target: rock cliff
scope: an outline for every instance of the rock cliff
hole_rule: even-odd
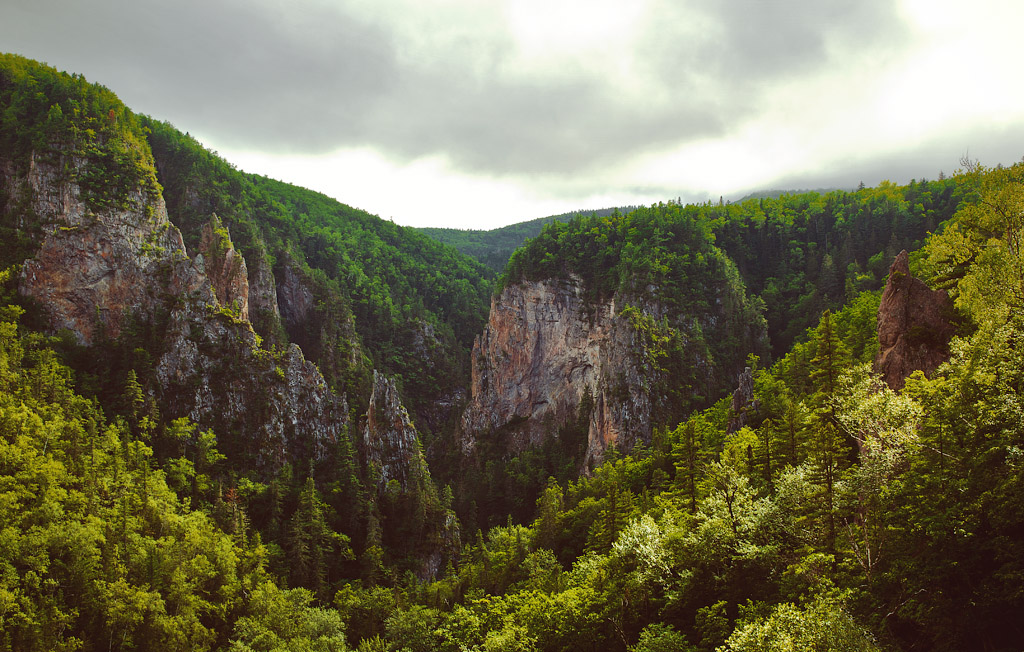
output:
[[[202,267],[221,306],[226,307],[242,320],[249,321],[249,283],[246,262],[231,241],[229,233],[214,213],[211,219],[203,228],[198,252],[195,258],[197,265],[202,261]]]
[[[638,441],[651,441],[651,401],[634,352],[638,347],[637,335],[628,318],[619,313],[615,298],[588,313],[580,281],[575,280],[526,282],[506,287],[492,302],[489,323],[475,341],[472,356],[471,400],[461,419],[459,440],[464,453],[471,453],[479,438],[501,436],[509,453],[516,454],[555,435],[561,426],[571,423],[586,424],[585,460],[596,460],[612,442],[627,451]]]
[[[31,213],[42,226],[43,238],[34,257],[23,264],[19,291],[36,299],[46,310],[52,331],[68,330],[83,344],[92,344],[101,331],[106,337],[117,338],[133,312],[155,314],[166,293],[203,293],[202,281],[187,258],[180,234],[167,220],[162,198],[134,188],[126,197],[125,208],[112,208],[99,215],[88,209],[81,196],[81,188],[63,171],[64,163],[77,174],[88,164],[84,159],[69,159],[58,164],[42,162],[33,155],[24,178],[13,176],[6,181],[31,199],[23,210]],[[161,278],[161,284],[150,283],[155,278]]]
[[[727,423],[727,433],[736,432],[756,419],[760,404],[754,393],[754,377],[751,367],[745,367],[743,372],[739,375],[737,388],[733,391],[730,407],[729,417]]]
[[[404,492],[409,489],[410,471],[420,454],[416,430],[406,409],[402,404],[393,380],[374,370],[373,388],[362,429],[363,447],[368,469],[372,469],[371,476],[376,476],[377,491],[382,493],[392,479],[397,481]]]
[[[279,354],[261,349],[251,325],[245,320],[248,292],[245,263],[214,220],[194,260],[188,257],[180,232],[169,221],[161,195],[136,187],[114,206],[90,211],[75,180],[87,161],[68,157],[45,163],[33,156],[26,173],[6,175],[5,184],[29,199],[23,208],[41,224],[43,236],[36,254],[23,264],[18,291],[36,300],[45,313],[51,331],[69,330],[82,345],[118,340],[127,326],[150,324],[158,339],[148,353],[155,362],[155,383],[146,390],[157,399],[164,417],[186,416],[217,433],[221,449],[239,461],[270,472],[288,459],[321,458],[333,441],[347,431],[348,405],[329,390],[315,366],[294,346]],[[2,167],[9,172],[16,168],[7,163]]]
[[[897,390],[903,387],[906,378],[917,369],[929,374],[948,358],[947,345],[955,330],[950,320],[952,305],[945,290],[932,290],[922,281],[910,275],[908,253],[904,250],[895,259],[890,269],[888,280],[881,299],[878,316],[879,352],[875,360],[875,369],[882,374],[885,381],[890,387]]]

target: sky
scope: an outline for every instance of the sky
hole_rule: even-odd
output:
[[[0,0],[0,50],[39,60],[111,88],[132,110],[171,122],[241,169],[307,187],[404,225],[488,229],[556,213],[681,199],[686,202],[733,200],[757,190],[830,188],[927,178],[954,172],[964,156],[988,166],[1018,162],[1024,154],[1024,89],[1018,70],[1024,55],[1024,4],[1016,0],[491,0]]]

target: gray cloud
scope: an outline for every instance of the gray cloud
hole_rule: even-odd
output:
[[[507,71],[513,44],[500,25],[480,25],[482,36],[453,39],[438,39],[432,50],[409,53],[386,16],[367,16],[350,7],[185,0],[181,2],[41,0],[10,0],[0,11],[0,36],[6,48],[85,75],[110,87],[133,108],[173,122],[181,129],[214,134],[227,146],[279,152],[321,153],[346,146],[370,146],[402,160],[443,153],[461,170],[492,175],[572,175],[615,164],[628,156],[723,133],[757,110],[760,93],[773,83],[830,68],[866,45],[876,50],[897,47],[900,24],[889,3],[876,0],[769,2],[754,0],[698,0],[662,3],[645,26],[636,51],[639,95],[615,86],[600,68],[556,69],[536,78]]]
[[[993,167],[999,164],[1008,165],[1021,161],[1024,154],[1024,125],[1000,126],[980,125],[973,128],[948,131],[941,140],[928,141],[887,152],[865,152],[860,155],[850,155],[820,164],[812,171],[781,176],[765,187],[750,189],[737,193],[735,199],[741,197],[751,190],[781,189],[852,188],[861,182],[868,186],[875,186],[886,180],[903,185],[912,180],[937,179],[941,172],[950,177],[961,167],[961,159],[965,156],[987,167]]]

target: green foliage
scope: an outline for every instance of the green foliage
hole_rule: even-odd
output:
[[[763,300],[773,354],[780,357],[825,309],[835,310],[861,292],[880,289],[894,257],[903,249],[917,249],[929,233],[934,232],[955,213],[965,193],[961,177],[931,181],[914,181],[903,187],[884,181],[876,188],[863,188],[855,192],[799,193],[752,199],[723,205],[706,204],[695,208],[710,223],[718,245],[735,262],[750,292]]]
[[[858,625],[843,608],[842,603],[830,597],[820,596],[802,608],[786,602],[778,605],[769,616],[737,628],[721,649],[725,652],[780,652],[794,650],[861,652],[872,652],[880,649],[873,640],[870,634]]]
[[[545,225],[555,222],[567,222],[578,216],[605,217],[621,211],[627,212],[637,207],[624,207],[617,209],[603,209],[562,214],[535,219],[489,230],[440,228],[419,228],[418,230],[438,241],[450,245],[462,253],[479,261],[485,265],[495,274],[500,274],[504,269],[511,256],[526,240],[537,236]]]
[[[270,582],[263,582],[254,588],[249,599],[249,615],[240,618],[235,625],[232,635],[231,652],[345,652],[350,649],[347,645],[344,625],[337,611],[312,605],[313,594],[303,589],[282,590]]]
[[[383,489],[375,506],[365,493],[352,440],[344,436],[320,467],[298,475],[287,464],[272,479],[241,475],[219,450],[216,433],[183,419],[165,422],[148,394],[162,323],[132,324],[116,353],[102,360],[62,338],[46,337],[18,325],[25,308],[9,305],[14,268],[0,272],[0,486],[0,650],[489,650],[1021,649],[1024,564],[1024,269],[1021,249],[1024,164],[990,171],[974,165],[954,179],[823,195],[812,193],[702,208],[667,205],[550,225],[511,259],[504,280],[580,276],[592,303],[619,294],[636,331],[642,361],[663,377],[694,379],[678,362],[697,351],[728,359],[751,348],[739,329],[712,334],[710,289],[733,304],[726,313],[756,320],[762,307],[742,293],[743,283],[763,298],[777,349],[799,339],[773,366],[753,368],[755,404],[745,407],[745,427],[732,427],[727,399],[696,413],[670,385],[647,388],[663,403],[652,443],[624,454],[614,450],[585,477],[571,478],[573,450],[559,441],[532,456],[502,460],[467,481],[502,480],[467,496],[436,490],[422,454],[416,450],[407,493]],[[457,377],[465,347],[483,317],[483,272],[442,247],[306,191],[239,173],[168,126],[149,121],[173,212],[190,239],[212,209],[225,216],[238,247],[280,272],[289,265],[315,297],[314,323],[326,336],[310,341],[337,388],[361,388],[367,366],[360,348],[404,379],[425,407],[433,395],[423,385]],[[94,211],[119,209],[129,186],[157,191],[139,126],[108,91],[7,54],[0,59],[3,152],[17,165],[70,150],[83,164],[72,167]],[[951,292],[959,319],[948,362],[929,378],[917,373],[896,393],[871,373],[877,292],[893,250],[921,238],[925,230],[938,232],[912,260],[915,272]],[[461,501],[479,502],[469,542],[447,556],[445,574],[431,582],[416,579],[425,550],[461,546],[450,508]],[[4,234],[31,234],[30,213],[5,212]],[[297,335],[270,320],[260,328],[278,345]],[[422,371],[423,344],[445,364]],[[660,301],[667,313],[653,318],[643,301]],[[712,381],[702,391],[708,403],[718,394]]]

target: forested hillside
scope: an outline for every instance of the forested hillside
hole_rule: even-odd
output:
[[[603,209],[582,211],[539,218],[489,230],[423,227],[418,230],[436,240],[454,247],[464,254],[481,262],[496,274],[502,272],[512,253],[528,239],[536,236],[545,225],[555,222],[566,222],[577,216],[605,217],[617,211],[629,212],[629,208],[621,209]]]
[[[836,309],[862,291],[880,289],[890,262],[901,249],[918,250],[927,235],[955,213],[961,195],[956,178],[943,178],[936,181],[914,180],[905,186],[885,182],[876,188],[862,188],[856,191],[778,191],[732,203],[689,204],[682,208],[688,219],[706,225],[714,237],[714,243],[734,261],[749,292],[763,299],[774,356],[782,355],[823,309]],[[617,209],[538,219],[489,231],[442,229],[420,229],[424,232],[501,272],[517,247],[541,236],[542,229],[559,229],[554,223],[616,215]]]
[[[488,270],[441,243],[306,190],[239,171],[170,125],[132,113],[110,90],[12,54],[0,59],[0,650],[462,651],[529,650],[1018,650],[1024,647],[1024,430],[1022,396],[1024,164],[988,169],[972,162],[948,180],[714,205],[666,205],[550,223],[512,257],[494,287]],[[570,322],[587,355],[567,355],[563,390],[597,366],[607,371],[568,413],[530,421],[515,405],[497,430],[465,431],[497,385],[504,360],[534,361],[487,316],[487,301],[528,337]]]
[[[929,379],[917,371],[898,392],[883,384],[875,372],[877,294],[860,294],[838,312],[824,311],[805,339],[771,367],[754,367],[751,399],[736,406],[725,400],[657,433],[653,446],[620,458],[611,457],[590,477],[567,483],[549,482],[530,525],[493,528],[468,548],[454,575],[405,593],[414,604],[399,604],[362,628],[367,635],[379,633],[396,649],[520,649],[741,650],[1018,649],[1024,638],[1017,614],[1024,608],[1018,587],[1024,556],[1020,363],[1016,341],[1024,331],[1018,304],[1024,276],[1017,217],[1024,206],[1024,163],[1007,169],[972,168],[956,178],[967,204],[914,256],[916,273],[949,292],[962,325],[947,346],[948,361]],[[352,613],[354,599],[346,593],[343,606]],[[741,414],[746,425],[728,427]]]
[[[319,365],[329,382],[358,402],[368,396],[369,366],[360,360],[359,351],[369,356],[372,365],[399,379],[405,397],[427,427],[439,425],[426,417],[443,388],[457,387],[465,375],[469,346],[485,319],[490,286],[485,267],[412,229],[403,227],[342,204],[319,193],[238,171],[169,124],[143,117],[171,219],[182,231],[187,245],[198,242],[201,229],[213,212],[226,224],[247,261],[264,261],[277,278],[295,277],[313,295],[308,315],[257,315],[253,321],[258,332],[271,343],[297,342]]]

